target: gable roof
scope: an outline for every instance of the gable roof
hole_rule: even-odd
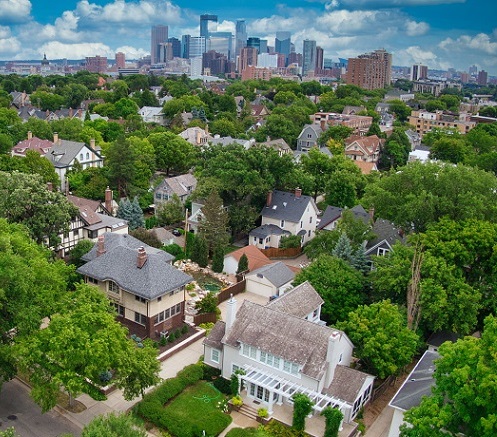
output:
[[[323,392],[338,398],[350,404],[353,404],[359,395],[364,384],[369,379],[375,379],[372,375],[341,365],[337,365],[335,371],[333,379],[329,387],[324,389]]]
[[[370,252],[370,251],[383,242],[386,242],[391,248],[397,240],[398,241],[404,242],[405,240],[403,236],[399,233],[400,229],[396,227],[394,223],[384,219],[378,218],[375,222],[373,226],[372,231],[377,237],[369,241],[366,245],[366,253]]]
[[[305,317],[325,302],[323,300],[311,284],[307,280],[305,282],[284,293],[284,294],[269,302],[266,307],[279,311],[301,318]]]
[[[81,258],[89,261],[77,269],[77,273],[94,278],[100,281],[112,280],[121,288],[135,295],[151,300],[177,289],[192,281],[192,277],[175,268],[170,264],[171,256],[164,251],[154,248],[127,234],[104,233],[104,240],[105,253],[97,256],[97,242],[90,252]],[[147,260],[141,268],[137,267],[138,247],[143,247],[147,255]]]
[[[372,135],[364,137],[362,136],[354,135],[345,139],[345,154],[348,155],[352,154],[355,155],[364,155],[362,154],[372,155],[379,152],[380,148],[385,141],[384,139],[380,139],[377,135]],[[356,151],[351,149],[352,145],[357,145],[359,149]]]
[[[342,208],[328,205],[325,211],[317,228],[319,231],[331,223],[341,218],[343,212],[347,210],[347,208]],[[355,219],[361,219],[366,225],[370,220],[370,215],[361,205],[357,205],[350,209]]]
[[[61,168],[70,166],[74,159],[76,159],[81,150],[85,147],[93,152],[101,159],[100,153],[93,149],[89,146],[82,142],[71,141],[65,140],[60,140],[56,143],[54,143],[49,154],[45,155],[53,164],[57,168]]]
[[[367,175],[369,174],[373,171],[378,171],[377,166],[375,162],[368,162],[357,160],[353,160],[353,162],[360,170],[363,175]]]
[[[250,237],[265,238],[272,235],[292,235],[289,231],[282,229],[278,226],[273,224],[266,224],[258,227],[250,231],[249,235]]]
[[[181,199],[181,197],[189,194],[196,188],[197,184],[197,180],[193,174],[188,173],[186,174],[180,175],[173,177],[166,178],[159,184],[155,190],[155,192],[160,191],[164,191],[178,195]]]
[[[308,124],[303,127],[301,132],[297,138],[300,139],[304,134],[306,132],[309,130],[312,130],[318,139],[323,131],[323,130],[320,125],[321,124],[312,123],[314,124]]]
[[[280,287],[294,279],[295,273],[290,269],[282,262],[278,260],[278,262],[265,265],[259,268],[252,271],[246,275],[246,278],[252,276],[264,277],[272,284],[276,287]]]
[[[39,137],[32,137],[21,141],[15,145],[12,149],[12,153],[18,155],[26,155],[27,150],[33,150],[37,152],[42,156],[46,155],[50,150],[53,145],[51,141],[38,138]]]
[[[273,262],[256,247],[252,245],[248,245],[229,253],[230,254],[225,255],[225,258],[232,257],[238,262],[243,254],[247,255],[248,263],[248,267],[250,271],[255,270],[265,265],[272,263]]]
[[[293,193],[274,190],[272,193],[270,205],[266,205],[261,211],[261,215],[267,218],[270,218],[278,220],[285,220],[296,223],[299,222],[306,209],[309,205],[313,208],[317,215],[317,208],[312,197],[307,195],[302,195],[297,196]]]
[[[305,320],[274,309],[245,300],[242,304],[230,329],[223,339],[223,343],[238,348],[241,343],[255,347],[294,363],[302,365],[302,373],[312,378],[319,379],[324,375],[327,367],[326,359],[329,339],[333,332],[339,332],[340,338],[344,336],[350,343],[346,334],[340,331]]]

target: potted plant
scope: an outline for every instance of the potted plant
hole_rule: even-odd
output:
[[[257,410],[258,417],[258,421],[261,423],[264,423],[268,416],[268,410],[265,408],[262,407]]]
[[[232,397],[230,401],[231,404],[233,408],[234,409],[238,412],[243,404],[243,400],[240,395],[235,395],[237,396]]]

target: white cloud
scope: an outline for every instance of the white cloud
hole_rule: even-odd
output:
[[[423,35],[427,33],[430,27],[427,22],[418,22],[411,20],[407,20],[406,23],[406,34],[409,36],[418,36]]]
[[[480,33],[474,36],[462,35],[456,39],[448,38],[440,42],[439,47],[446,51],[464,51],[469,50],[478,52],[493,56],[497,55],[497,42],[495,39],[495,30],[493,35],[494,41],[488,34]]]
[[[11,31],[10,27],[6,26],[0,26],[0,39],[4,39],[10,37],[11,35]]]
[[[342,0],[341,2],[343,5],[357,8],[368,7],[375,8],[382,7],[387,8],[394,7],[417,6],[434,6],[432,5],[446,4],[463,3],[467,0]]]
[[[0,5],[0,22],[22,22],[28,18],[31,12],[31,2],[28,0],[1,0]]]
[[[8,37],[10,38],[0,38],[0,53],[4,53],[9,55],[11,56],[18,53],[21,49],[21,47],[22,47],[20,42],[17,38],[13,37]]]
[[[136,48],[129,46],[121,46],[123,47],[119,47],[114,51],[117,52],[121,52],[125,53],[125,57],[128,59],[138,59],[150,53],[149,50],[147,50],[140,48]]]
[[[41,55],[45,53],[49,59],[61,58],[76,59],[82,59],[89,56],[94,56],[98,55],[102,56],[106,56],[110,58],[114,58],[115,51],[105,44],[101,43],[81,43],[67,44],[57,41],[51,41],[44,44],[37,49],[37,53]]]
[[[41,25],[41,24],[34,22],[20,26],[20,30],[19,35],[21,39],[31,42],[36,41],[39,43],[49,41],[58,40],[64,42],[79,42],[85,39],[85,35],[78,31],[78,17],[71,11],[65,11],[62,16],[57,18],[54,24]]]

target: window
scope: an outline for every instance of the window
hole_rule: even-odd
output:
[[[385,248],[378,248],[378,256],[385,256],[389,251],[389,249]]]
[[[256,359],[257,353],[257,348],[250,346],[246,344],[243,344],[242,347],[242,355],[246,356],[253,359]]]
[[[141,302],[141,303],[145,303],[146,301],[146,299],[142,297],[135,295],[135,300]]]
[[[96,279],[92,277],[87,277],[87,282],[90,283],[94,284],[98,284],[99,281]]]
[[[89,160],[90,158],[90,156],[88,152],[86,154],[86,160]]]
[[[119,294],[119,292],[120,290],[118,285],[113,281],[108,281],[108,291],[114,293]]]
[[[94,230],[89,230],[88,233],[88,238],[93,239],[98,237],[98,231]]]
[[[303,221],[300,222],[300,227],[303,228]]]
[[[79,158],[80,158],[80,162],[83,161],[83,155],[84,154],[80,153]]]
[[[299,371],[299,367],[298,364],[290,362],[285,360],[283,364],[283,370],[288,373],[295,375],[298,375]]]
[[[115,302],[111,302],[111,306],[116,310],[118,316],[123,317],[124,317],[125,313],[125,307]]]
[[[263,244],[264,240],[263,242],[263,238],[259,238],[259,244]]]
[[[73,229],[73,236],[75,237],[79,237],[79,229],[75,229],[74,231]]]
[[[162,298],[161,296],[157,298],[158,303],[159,302],[163,299]]]
[[[214,363],[219,363],[220,354],[219,350],[215,349],[212,349],[211,352],[211,361],[216,362]]]
[[[309,218],[309,223],[311,223],[312,225],[313,218],[311,215]]]
[[[135,312],[135,322],[142,325],[146,325],[147,317],[141,313]]]
[[[343,358],[343,353],[341,353],[339,357],[339,358],[338,362],[341,363]]]

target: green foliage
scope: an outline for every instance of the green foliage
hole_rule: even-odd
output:
[[[209,253],[213,253],[216,248],[223,248],[227,246],[230,237],[228,223],[229,218],[228,214],[223,206],[223,202],[218,193],[214,190],[212,190],[202,207],[202,212],[203,218],[199,225],[199,233],[200,237],[206,240],[209,249]]]
[[[181,222],[184,218],[184,207],[181,201],[177,195],[173,194],[172,198],[168,201],[160,203],[156,210],[156,216],[160,226],[168,226],[176,224]]]
[[[309,259],[312,260],[318,258],[320,254],[331,255],[334,248],[337,243],[340,234],[335,232],[331,232],[326,230],[316,231],[315,237],[307,243],[304,247],[304,252]]]
[[[222,377],[219,377],[213,381],[213,385],[222,393],[228,396],[232,394],[230,380],[228,380]]]
[[[395,116],[399,121],[403,122],[407,121],[408,118],[411,113],[411,108],[403,102],[400,100],[393,100],[389,102],[389,112],[395,115]]]
[[[436,361],[436,367],[434,375],[435,385],[432,390],[432,396],[423,398],[420,405],[406,412],[405,419],[409,425],[401,427],[401,437],[460,435],[490,437],[496,435],[497,425],[493,400],[495,395],[495,375],[497,371],[497,363],[495,359],[497,339],[497,321],[492,315],[486,318],[481,338],[469,337],[459,340],[455,343],[446,342],[439,349],[441,358]]]
[[[162,248],[163,246],[161,242],[155,235],[153,232],[142,227],[139,227],[130,231],[129,234],[146,244],[152,247],[158,248]]]
[[[247,271],[249,267],[248,264],[248,258],[246,254],[244,253],[243,253],[240,258],[238,262],[237,273],[236,271],[237,274],[240,273]]]
[[[165,171],[168,176],[171,171],[179,173],[187,172],[192,166],[197,155],[197,151],[194,146],[181,137],[171,132],[161,132],[151,134],[148,138],[154,149],[156,165],[159,170]]]
[[[232,428],[226,435],[226,437],[266,437],[267,434],[262,430],[258,428]]]
[[[325,417],[325,428],[324,437],[338,437],[339,432],[341,423],[344,417],[343,413],[339,409],[335,408],[327,407],[320,414]]]
[[[184,252],[182,247],[175,243],[172,243],[172,244],[164,246],[163,249],[167,252],[174,256],[175,256],[176,259],[181,259],[182,256],[184,256]]]
[[[128,226],[130,230],[134,230],[138,228],[144,228],[145,223],[144,220],[143,212],[139,204],[137,196],[131,203],[127,198],[120,201],[117,213],[117,217],[121,218],[128,221]]]
[[[208,292],[204,298],[196,302],[195,307],[198,311],[200,313],[211,313],[216,312],[218,301],[217,296],[213,293]]]
[[[224,247],[219,246],[214,248],[213,256],[212,261],[212,270],[217,273],[221,273],[223,272],[224,264],[224,257],[225,251]]]
[[[350,264],[353,256],[351,243],[349,238],[347,236],[343,231],[338,239],[337,243],[333,249],[332,255],[345,261]]]
[[[299,393],[292,395],[292,399],[294,403],[293,418],[292,423],[292,427],[298,431],[305,431],[305,420],[307,416],[312,412],[313,403],[307,395]]]
[[[294,282],[295,286],[308,280],[320,295],[325,302],[322,308],[322,316],[328,322],[333,324],[340,320],[346,320],[350,312],[356,309],[359,305],[363,304],[366,298],[363,288],[363,279],[362,274],[354,269],[341,259],[331,256],[322,254],[318,256],[310,265],[302,270],[296,277]]]
[[[268,410],[265,408],[259,408],[257,411],[258,417],[263,418],[267,418],[268,416]]]
[[[208,263],[208,248],[206,239],[199,235],[194,237],[191,252],[191,257],[192,261],[196,262],[200,267],[207,267]]]
[[[131,415],[125,414],[116,414],[112,413],[105,416],[98,416],[82,429],[82,437],[100,437],[105,435],[107,437],[146,437],[147,435],[146,429],[135,420]]]
[[[0,437],[20,437],[16,432],[13,426],[4,431],[0,431]]]
[[[69,263],[77,267],[78,267],[84,264],[84,262],[81,258],[93,248],[94,243],[89,240],[80,240],[75,246],[69,253]]]
[[[200,328],[205,330],[206,331],[206,335],[207,337],[214,326],[214,323],[210,322],[206,322],[208,323],[201,323],[199,326]]]
[[[386,300],[369,305],[361,306],[349,314],[347,319],[336,325],[346,333],[355,346],[355,355],[362,360],[368,370],[382,379],[390,375],[397,375],[403,367],[410,363],[417,350],[419,339],[416,333],[407,328],[406,315],[395,305]]]
[[[279,248],[283,249],[292,248],[297,248],[301,247],[301,237],[298,235],[291,235],[287,236],[282,236],[280,240]]]

